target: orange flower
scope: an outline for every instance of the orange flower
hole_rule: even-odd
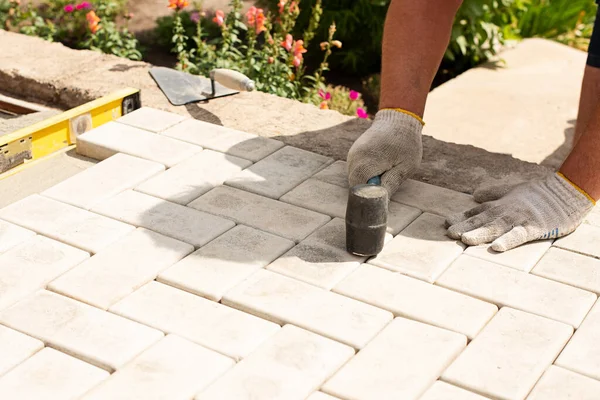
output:
[[[303,55],[302,54],[307,52],[307,51],[303,46],[304,43],[303,40],[298,40],[294,43],[293,48],[294,57],[293,60],[293,64],[295,67],[299,67],[302,63],[303,59]]]
[[[284,11],[285,5],[287,2],[287,0],[280,0],[278,4],[279,10],[279,14],[282,14]]]
[[[186,0],[169,0],[169,3],[168,8],[173,9],[180,10],[188,6],[189,4],[190,3]]]
[[[217,10],[215,13],[215,17],[213,18],[213,22],[214,22],[220,27],[224,24],[224,20],[225,16],[224,12],[221,10]]]
[[[322,101],[324,102],[321,102],[319,108],[323,110],[327,110],[329,109],[328,105],[326,101]]]
[[[256,32],[259,33],[266,31],[265,22],[266,18],[264,14],[264,9],[258,9],[254,6],[249,9],[250,10],[246,13],[246,17],[249,25],[255,28]]]
[[[291,34],[287,34],[285,40],[280,44],[288,51],[290,51],[292,49],[293,45],[293,37]]]
[[[95,11],[92,10],[86,14],[86,19],[88,23],[88,26],[91,32],[94,34],[100,29],[100,19],[95,12]]]

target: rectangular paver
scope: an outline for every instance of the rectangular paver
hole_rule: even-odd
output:
[[[435,284],[473,296],[500,306],[507,306],[549,318],[569,324],[577,328],[596,300],[595,294],[570,286],[486,261],[464,255],[459,258],[438,280]]]
[[[204,147],[205,148],[229,154],[255,162],[260,160],[284,146],[282,142],[272,139],[228,128],[218,125],[191,119],[182,122],[165,131],[163,135]]]
[[[598,245],[600,242],[600,226],[596,226],[585,224],[583,224],[578,227],[576,231],[566,236],[555,241],[554,246],[569,250],[594,257],[600,258],[600,246]]]
[[[419,400],[489,400],[487,398],[441,381],[436,381]]]
[[[529,272],[552,245],[552,240],[545,240],[528,243],[511,250],[502,253],[491,250],[490,245],[472,246],[466,249],[465,254],[466,254],[502,265],[520,270],[520,271]]]
[[[550,366],[536,385],[526,400],[598,400],[600,392],[600,382],[596,380],[592,379],[556,366]]]
[[[84,396],[82,400],[104,400],[155,399],[188,400],[211,383],[234,365],[234,361],[222,355],[181,338],[174,335],[169,335],[148,349],[122,368],[113,374],[101,384]]]
[[[571,340],[556,361],[557,365],[593,378],[600,381],[600,301],[598,301],[589,313]]]
[[[334,161],[327,157],[308,151],[289,146],[286,146],[253,165],[235,176],[225,181],[227,185],[272,198],[277,199],[332,162]]]
[[[311,233],[330,220],[328,216],[237,189],[224,186],[220,186],[212,190],[191,203],[187,206],[195,209],[226,217],[239,223],[272,233],[298,242],[305,238]]]
[[[44,346],[43,342],[7,327],[0,325],[0,353],[3,357],[0,357],[0,377],[42,349]]]
[[[280,324],[290,323],[357,348],[362,348],[393,318],[391,313],[337,294],[329,292],[306,283],[265,270],[260,270],[245,281],[227,293],[223,298],[222,303],[273,321]]]
[[[262,400],[304,400],[349,359],[354,353],[353,349],[342,344],[296,327],[289,325],[283,328],[254,352],[228,372],[205,391],[196,396],[195,400],[239,400],[243,399]]]
[[[77,137],[77,153],[91,158],[102,160],[112,156],[117,153],[123,153],[149,160],[171,167],[199,152],[202,148],[197,146],[160,135],[141,129],[115,122],[109,122]]]
[[[229,220],[212,215],[135,191],[130,190],[121,193],[97,205],[92,211],[136,226],[143,227],[199,247],[203,245],[233,227],[235,223]]]
[[[89,253],[42,236],[34,236],[29,240],[5,253],[0,256],[0,310],[4,309],[42,288],[55,278],[89,258]]]
[[[594,226],[600,227],[600,206],[595,206],[586,217],[584,220],[587,223]]]
[[[135,229],[133,226],[54,200],[37,195],[32,195],[0,210],[0,218],[32,230],[41,234],[92,253],[96,253]]]
[[[165,170],[165,167],[161,164],[124,154],[119,153],[91,167],[43,192],[44,196],[88,210],[98,203],[123,191],[134,187],[140,183]]]
[[[159,274],[159,281],[218,302],[226,292],[259,269],[263,268],[293,246],[295,242],[249,227],[238,225],[185,258],[173,266]]]
[[[142,228],[138,229],[63,275],[56,279],[48,285],[49,289],[75,299],[106,310],[113,304],[148,282],[156,278],[159,272],[171,266],[195,249],[192,245],[170,238]]]
[[[50,348],[45,348],[4,376],[0,378],[0,398],[5,399],[34,400],[42,399],[51,400],[76,399],[108,377],[108,372],[86,363],[73,357]]]
[[[333,291],[366,303],[391,311],[397,316],[405,317],[464,334],[472,340],[497,312],[497,307],[492,304],[406,276],[365,264],[359,268],[348,277],[334,287]]]
[[[553,247],[546,253],[531,272],[536,275],[591,291],[600,294],[600,260],[592,257],[582,255],[569,251],[560,249]]]
[[[48,291],[40,291],[0,313],[0,323],[39,339],[56,349],[72,354],[85,361],[111,371],[121,366],[162,337],[163,333],[132,321]]]
[[[35,232],[32,231],[2,220],[0,220],[0,253],[3,253],[18,245],[34,236]]]
[[[288,252],[269,265],[267,269],[323,288],[328,290],[358,267],[361,262],[365,261],[367,257],[358,257],[351,254],[346,250],[345,221],[337,218],[320,228]]]
[[[345,188],[349,188],[348,180],[347,167],[347,163],[344,161],[335,161],[335,162],[317,173],[313,177],[313,178],[332,184]]]
[[[402,318],[397,318],[389,325],[325,384],[321,390],[344,399],[363,400],[395,399],[416,400],[422,395],[466,346],[466,337],[460,334],[417,322]]]
[[[117,122],[154,132],[161,132],[174,125],[186,119],[186,117],[180,115],[149,107],[142,107],[118,119]]]
[[[232,176],[237,174],[245,168],[252,164],[252,162],[241,158],[209,150],[204,150],[163,173],[156,176],[139,185],[135,190],[160,198],[184,205],[189,203],[214,187],[219,185]]]
[[[128,318],[156,328],[169,333],[173,333],[238,360],[246,356],[279,329],[278,325],[268,321],[192,294],[157,282],[151,282],[111,307],[110,311]]]
[[[459,241],[451,240],[446,234],[445,222],[443,217],[428,213],[424,213],[386,245],[381,253],[368,261],[372,264],[430,282],[435,281],[439,276],[463,251],[466,246]]]
[[[502,308],[492,320],[442,375],[443,380],[493,398],[505,400],[523,400],[546,369],[551,364],[571,336],[573,330],[571,326],[552,320],[509,308]]]

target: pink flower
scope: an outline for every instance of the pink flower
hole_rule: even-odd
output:
[[[353,101],[357,100],[360,96],[360,93],[356,92],[358,91],[351,90],[349,94],[349,98]]]
[[[92,7],[91,3],[84,1],[84,2],[77,4],[75,8],[78,10],[87,9],[93,8]]]
[[[324,100],[330,100],[331,98],[331,94],[329,92],[325,92],[321,89],[318,90],[318,95]]]
[[[289,52],[292,48],[294,42],[293,41],[293,37],[291,34],[287,34],[285,39],[282,43],[282,46]]]
[[[274,59],[271,55],[267,60],[268,64],[272,64],[274,63]]]
[[[75,10],[75,6],[71,4],[66,4],[63,9],[66,13],[70,13],[74,11]]]
[[[287,0],[280,0],[278,4],[279,10],[279,14],[282,14],[284,11],[285,4],[287,3]]]
[[[215,17],[213,18],[213,22],[214,22],[220,27],[223,25],[225,16],[224,12],[221,10],[217,10],[215,13]]]
[[[190,16],[190,20],[195,23],[198,23],[200,20],[200,16],[199,12],[193,12]]]
[[[303,59],[301,55],[299,56],[294,56],[293,60],[293,64],[295,67],[299,67],[302,63]]]
[[[264,9],[259,9],[253,6],[248,11],[246,14],[246,17],[249,25],[255,29],[257,33],[262,33],[260,32],[266,31],[265,22],[266,18],[264,14]]]
[[[366,119],[368,118],[368,114],[367,113],[364,109],[359,107],[358,109],[357,107],[357,113],[356,111],[358,118],[364,119]]]

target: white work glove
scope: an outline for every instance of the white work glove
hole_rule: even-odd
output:
[[[371,127],[357,139],[349,151],[347,159],[348,165],[348,178],[350,187],[360,184],[366,184],[369,179],[381,175],[381,185],[387,189],[391,197],[405,180],[419,167],[422,156],[422,141],[421,134],[423,123],[419,118],[408,112],[389,109],[383,109],[378,112]]]
[[[527,242],[536,240],[562,237],[574,231],[581,223],[586,215],[595,204],[593,199],[559,173],[551,175],[544,180],[525,183],[515,187],[503,197],[506,188],[500,187],[495,197],[492,189],[486,193],[488,199],[496,198],[468,211],[451,216],[445,221],[448,227],[448,236],[469,245],[477,245],[492,242],[492,250],[502,252],[516,247]]]

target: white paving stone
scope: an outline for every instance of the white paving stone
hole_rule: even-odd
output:
[[[76,399],[108,377],[109,373],[75,358],[50,348],[45,348],[4,376],[0,378],[0,398],[4,399],[35,400],[53,400]]]
[[[272,139],[248,133],[201,121],[191,119],[182,122],[165,131],[163,135],[221,152],[256,162],[284,146],[282,142]]]
[[[229,179],[225,182],[227,185],[272,198],[277,199],[332,162],[331,158],[290,146],[286,146],[241,172],[236,176]]]
[[[344,220],[336,218],[317,230],[306,239],[268,266],[267,269],[329,290],[337,283],[357,268],[367,257],[358,257],[348,253],[346,249],[345,224]]]
[[[275,335],[254,352],[228,372],[205,391],[196,396],[196,400],[304,400],[349,359],[354,353],[353,349],[349,347],[294,326],[288,325],[283,328]]]
[[[347,168],[347,163],[343,161],[337,161],[330,165],[313,176],[313,178],[338,186],[345,188],[349,187],[348,181]]]
[[[556,366],[550,366],[536,385],[526,400],[597,400],[600,393],[600,382]]]
[[[5,253],[0,256],[0,310],[5,309],[47,285],[52,280],[89,258],[89,253],[42,236],[34,236],[29,240]]]
[[[489,244],[477,246],[468,247],[465,252],[466,254],[502,265],[520,270],[520,271],[529,272],[552,245],[552,240],[545,240],[528,243],[506,252],[496,252],[491,249]]]
[[[316,392],[314,393],[305,400],[339,400],[338,398],[331,396],[322,392]]]
[[[259,270],[245,281],[227,293],[222,299],[223,303],[239,309],[273,321],[280,324],[290,323],[360,349],[366,345],[392,318],[391,313],[337,294],[329,292],[306,283],[265,270]]]
[[[163,173],[139,185],[135,190],[160,198],[184,205],[189,203],[214,187],[220,185],[227,179],[237,174],[253,162],[244,159],[209,150],[204,150]]]
[[[118,119],[117,122],[154,132],[161,132],[178,123],[187,119],[186,117],[176,114],[148,107],[142,107]]]
[[[404,317],[464,334],[472,340],[494,315],[498,310],[495,305],[409,277],[372,266],[364,264],[348,277],[334,287],[333,291],[366,303],[391,311],[397,316]]]
[[[71,245],[92,253],[96,253],[135,229],[133,226],[47,198],[37,195],[32,195],[0,210],[0,218],[32,230],[54,239]]]
[[[249,354],[265,340],[281,328],[276,324],[184,291],[156,282],[150,282],[132,294],[110,308],[111,312],[170,333],[176,334],[237,360],[241,359]]]
[[[438,280],[436,284],[495,304],[500,307],[507,306],[569,324],[577,328],[596,300],[596,295],[590,292],[506,267],[465,255],[456,260]]]
[[[43,192],[41,195],[88,210],[97,204],[125,190],[133,188],[140,183],[165,170],[162,164],[119,153],[91,167]]]
[[[0,325],[0,354],[2,355],[0,358],[0,377],[36,353],[44,347],[43,342],[4,326]]]
[[[226,292],[259,269],[263,268],[293,246],[294,242],[277,236],[242,225],[238,225],[158,275],[159,281],[218,302]]]
[[[323,391],[344,399],[363,400],[395,399],[416,400],[428,389],[444,370],[466,346],[466,337],[460,334],[417,322],[402,318],[397,318],[339,371],[322,387]]]
[[[191,203],[187,206],[199,210],[226,217],[240,223],[299,242],[331,219],[328,216],[237,189],[224,186],[220,186],[212,190]]]
[[[234,365],[234,361],[224,356],[174,335],[169,335],[145,351],[106,380],[81,399],[88,400],[168,399],[173,400],[189,400],[199,391],[203,389]]]
[[[450,239],[446,234],[445,221],[443,217],[427,213],[423,213],[395,238],[385,245],[383,251],[368,262],[372,264],[430,282],[434,282],[450,264],[463,252],[465,245],[458,241]]]
[[[392,200],[421,209],[421,210],[446,217],[455,213],[466,211],[478,205],[471,196],[466,194],[440,187],[409,179],[401,185],[400,189],[392,196]]]
[[[11,223],[1,220],[0,221],[0,253],[3,253],[18,245],[34,236],[35,232],[26,229]]]
[[[503,307],[492,320],[442,375],[443,380],[493,398],[505,400],[523,400],[544,372],[557,356],[571,336],[573,331],[572,327],[562,323],[520,311]]]
[[[595,206],[592,210],[586,217],[584,220],[587,223],[594,226],[600,227],[600,206]]]
[[[0,323],[39,339],[52,347],[65,352],[92,364],[111,371],[120,367],[163,336],[161,332],[68,298],[48,291],[40,291],[0,313]]]
[[[555,241],[554,245],[561,248],[573,251],[598,258],[600,258],[600,226],[596,226],[585,224],[583,224],[578,227],[576,231],[566,236]]]
[[[231,228],[236,224],[232,221],[212,215],[141,193],[130,190],[122,193],[97,205],[92,211],[133,225],[140,226],[191,244],[197,247],[202,246]]]
[[[600,381],[600,300],[594,306],[585,319],[555,363],[560,366],[593,378]]]
[[[436,381],[432,386],[419,400],[487,400],[488,398],[479,395],[446,383],[442,381]]]
[[[600,294],[600,260],[591,257],[560,249],[553,247],[545,254],[532,271],[533,274],[574,286]]]
[[[159,272],[171,266],[195,249],[192,245],[170,238],[142,228],[138,229],[81,264],[59,277],[48,285],[49,289],[72,298],[106,310],[113,304],[148,282],[156,278]]]
[[[82,155],[99,160],[105,159],[117,153],[123,153],[149,160],[171,167],[201,151],[201,147],[160,135],[141,129],[115,122],[109,122],[77,137],[77,152]]]

